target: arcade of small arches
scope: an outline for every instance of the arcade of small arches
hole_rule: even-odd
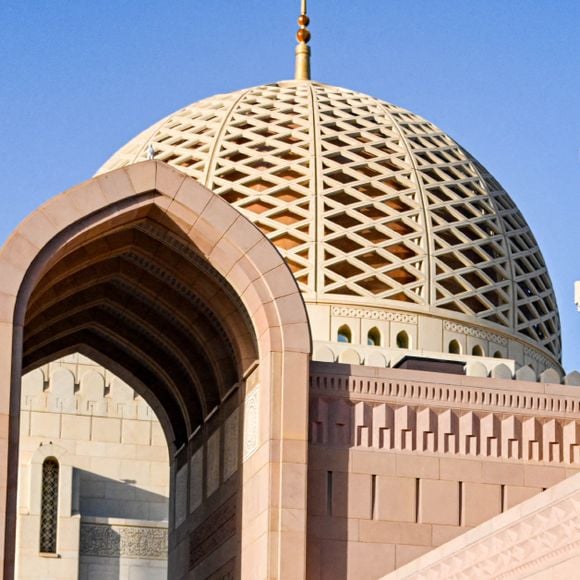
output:
[[[374,346],[379,347],[383,346],[383,340],[380,330],[376,327],[372,327],[367,333],[367,346]],[[411,349],[412,345],[409,335],[406,331],[402,330],[396,334],[395,341],[396,348],[403,349]],[[345,324],[340,327],[337,332],[336,339],[337,343],[352,343],[352,332],[349,326]],[[451,354],[463,354],[461,345],[456,339],[452,339],[449,343],[447,352]],[[471,348],[471,356],[480,357],[485,357],[486,353],[481,345],[477,344]],[[503,358],[503,354],[499,351],[495,351],[492,358]]]

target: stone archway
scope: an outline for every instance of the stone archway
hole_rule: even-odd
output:
[[[230,205],[193,180],[157,161],[149,161],[96,177],[48,201],[22,223],[0,251],[0,451],[6,460],[0,465],[0,508],[5,580],[13,577],[19,398],[21,372],[73,350],[85,351],[109,366],[145,396],[158,414],[168,439],[172,461],[172,506],[170,541],[170,578],[185,578],[192,569],[208,575],[220,569],[253,578],[302,578],[305,573],[308,362],[310,349],[310,334],[305,308],[294,278],[280,255],[260,231]],[[243,444],[236,445],[233,435],[243,429]],[[238,466],[235,478],[224,480]]]

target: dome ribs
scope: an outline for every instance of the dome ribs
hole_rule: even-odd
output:
[[[317,86],[316,92],[320,115],[320,136],[324,237],[325,250],[322,256],[322,266],[325,272],[324,291],[331,294],[347,292],[347,295],[422,303],[423,299],[422,287],[425,275],[421,262],[424,258],[421,242],[420,207],[413,195],[407,192],[413,192],[412,165],[400,140],[400,136],[384,112],[372,98],[331,87]]]
[[[272,85],[248,91],[232,111],[230,123],[223,134],[215,155],[215,166],[212,170],[208,186],[235,206],[258,226],[284,254],[302,289],[306,290],[313,282],[310,277],[314,267],[311,251],[314,234],[311,216],[313,212],[313,196],[311,192],[310,141],[310,108],[307,101],[308,91],[298,88]]]
[[[449,320],[473,319],[473,323],[509,332],[558,359],[560,352],[560,326],[554,294],[540,250],[522,214],[502,187],[473,157],[433,124],[407,110],[354,91],[313,82],[289,81],[213,97],[184,108],[137,136],[103,166],[102,172],[147,158],[148,144],[154,145],[155,156],[198,180],[232,204],[256,224],[280,250],[297,279],[307,301],[330,297],[331,302],[365,303],[396,308],[395,301],[409,302]]]

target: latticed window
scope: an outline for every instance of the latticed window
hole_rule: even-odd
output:
[[[59,469],[59,462],[54,458],[47,458],[44,462],[42,468],[41,516],[40,527],[40,552],[47,553],[56,553],[57,537],[58,495]]]

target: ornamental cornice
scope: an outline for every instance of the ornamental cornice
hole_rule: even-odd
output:
[[[332,315],[353,318],[361,318],[384,321],[397,322],[413,324],[417,324],[417,315],[415,314],[392,311],[388,311],[365,308],[361,308],[352,306],[334,306],[332,309]]]
[[[580,465],[580,398],[574,395],[554,394],[538,391],[545,385],[535,384],[538,388],[527,392],[485,387],[419,381],[401,376],[401,371],[393,372],[393,377],[340,375],[313,371],[311,375],[310,402],[310,442],[314,445],[392,451],[416,452],[555,464]],[[567,387],[556,386],[561,390]]]

